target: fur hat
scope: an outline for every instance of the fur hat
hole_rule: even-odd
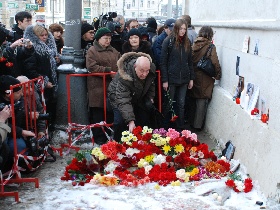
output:
[[[95,38],[97,41],[103,36],[106,34],[111,34],[111,32],[108,28],[104,27],[103,28],[99,28],[95,34]]]
[[[20,84],[20,81],[17,79],[9,75],[3,75],[1,76],[0,77],[0,94],[5,94],[7,90],[10,90],[10,86]],[[13,89],[13,92],[17,92],[17,91],[21,90],[21,87],[17,87]]]
[[[148,22],[147,27],[155,29],[157,29],[157,23],[155,19],[151,18],[149,20],[148,18],[147,24]]]
[[[128,35],[128,40],[130,37],[131,36],[135,35],[138,36],[141,40],[142,36],[140,30],[135,28],[131,28],[133,29],[129,30]]]
[[[95,30],[94,26],[90,25],[92,24],[87,23],[83,23],[81,27],[81,34],[82,36],[86,33],[91,30]]]

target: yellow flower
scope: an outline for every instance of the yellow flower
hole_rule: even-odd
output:
[[[102,176],[99,174],[95,174],[97,175],[94,175],[93,179],[95,180],[100,181]]]
[[[100,148],[98,147],[96,147],[92,150],[91,154],[93,155],[100,160],[103,160],[107,158],[102,152]]]
[[[141,168],[148,165],[148,162],[144,160],[146,159],[140,159],[140,161],[138,163],[138,167]]]
[[[199,169],[198,168],[195,168],[190,172],[190,176],[193,176],[199,173]]]
[[[157,190],[161,189],[160,188],[160,187],[157,183],[154,188]]]
[[[184,148],[182,144],[179,144],[175,145],[175,152],[178,153],[182,153],[184,150]]]
[[[177,181],[173,181],[171,182],[171,186],[181,186],[181,183],[178,179]]]
[[[154,155],[148,155],[150,156],[146,156],[145,159],[148,163],[152,162],[154,157]]]
[[[164,145],[163,149],[165,154],[166,156],[170,150],[171,152],[171,147],[168,145]]]

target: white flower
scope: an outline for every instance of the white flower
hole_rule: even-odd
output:
[[[221,160],[226,161],[226,157],[224,155],[223,157],[222,155]]]
[[[242,181],[234,181],[235,184],[237,189],[242,192],[245,188],[245,187]]]
[[[204,156],[204,153],[200,151],[198,153],[198,157],[201,158],[205,157]]]
[[[187,175],[184,169],[180,169],[176,171],[176,176],[178,179],[185,180]]]
[[[108,173],[113,173],[113,172],[118,165],[118,163],[114,161],[111,160],[111,162],[110,160],[104,169],[104,171],[106,171]]]
[[[119,153],[117,153],[118,160],[120,160],[125,156]]]
[[[133,154],[141,152],[137,149],[132,148],[128,148],[125,153],[128,157],[134,156],[133,155]]]
[[[145,171],[145,174],[148,175],[150,170],[152,169],[152,166],[150,165],[148,165],[144,167]]]
[[[155,155],[154,159],[153,160],[154,163],[159,165],[166,162],[166,156],[164,156],[160,154],[161,155]]]

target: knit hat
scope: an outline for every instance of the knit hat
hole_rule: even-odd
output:
[[[81,34],[82,36],[86,33],[91,30],[95,30],[94,26],[93,26],[88,23],[83,23],[81,27]]]
[[[151,18],[147,20],[149,21],[148,22],[147,27],[150,28],[148,27],[155,29],[157,29],[157,23],[155,19]]]
[[[108,28],[104,27],[103,28],[99,28],[95,34],[95,38],[97,41],[103,36],[107,34],[111,34],[111,32]]]
[[[167,19],[164,24],[166,26],[171,30],[173,30],[173,28],[175,24],[176,20],[174,19]]]
[[[129,30],[128,34],[128,38],[129,40],[130,36],[136,35],[137,36],[141,39],[142,38],[141,33],[138,29],[134,28],[130,29],[132,30]]]
[[[1,76],[0,77],[0,94],[5,94],[7,90],[10,90],[10,87],[11,85],[15,85],[20,84],[20,81],[17,79],[9,75],[3,75]],[[21,87],[17,87],[13,89],[13,92],[17,92],[17,91],[21,90]]]

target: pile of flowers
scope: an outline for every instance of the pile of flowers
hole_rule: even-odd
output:
[[[67,167],[62,180],[71,180],[77,182],[77,171],[81,174],[87,165],[87,177],[84,182],[89,182],[95,184],[100,184],[109,186],[114,185],[137,186],[152,182],[156,182],[159,185],[165,186],[169,184],[176,186],[183,182],[196,181],[203,179],[214,178],[219,179],[230,174],[230,163],[224,158],[218,159],[214,152],[208,149],[208,144],[200,143],[195,133],[185,130],[180,133],[170,127],[167,131],[161,128],[153,130],[145,126],[135,128],[132,133],[125,131],[122,134],[121,142],[110,141],[100,147],[95,147],[91,152],[91,158],[80,159],[78,163],[83,165],[79,168],[72,167],[73,163],[77,167],[77,159],[76,156]]]

